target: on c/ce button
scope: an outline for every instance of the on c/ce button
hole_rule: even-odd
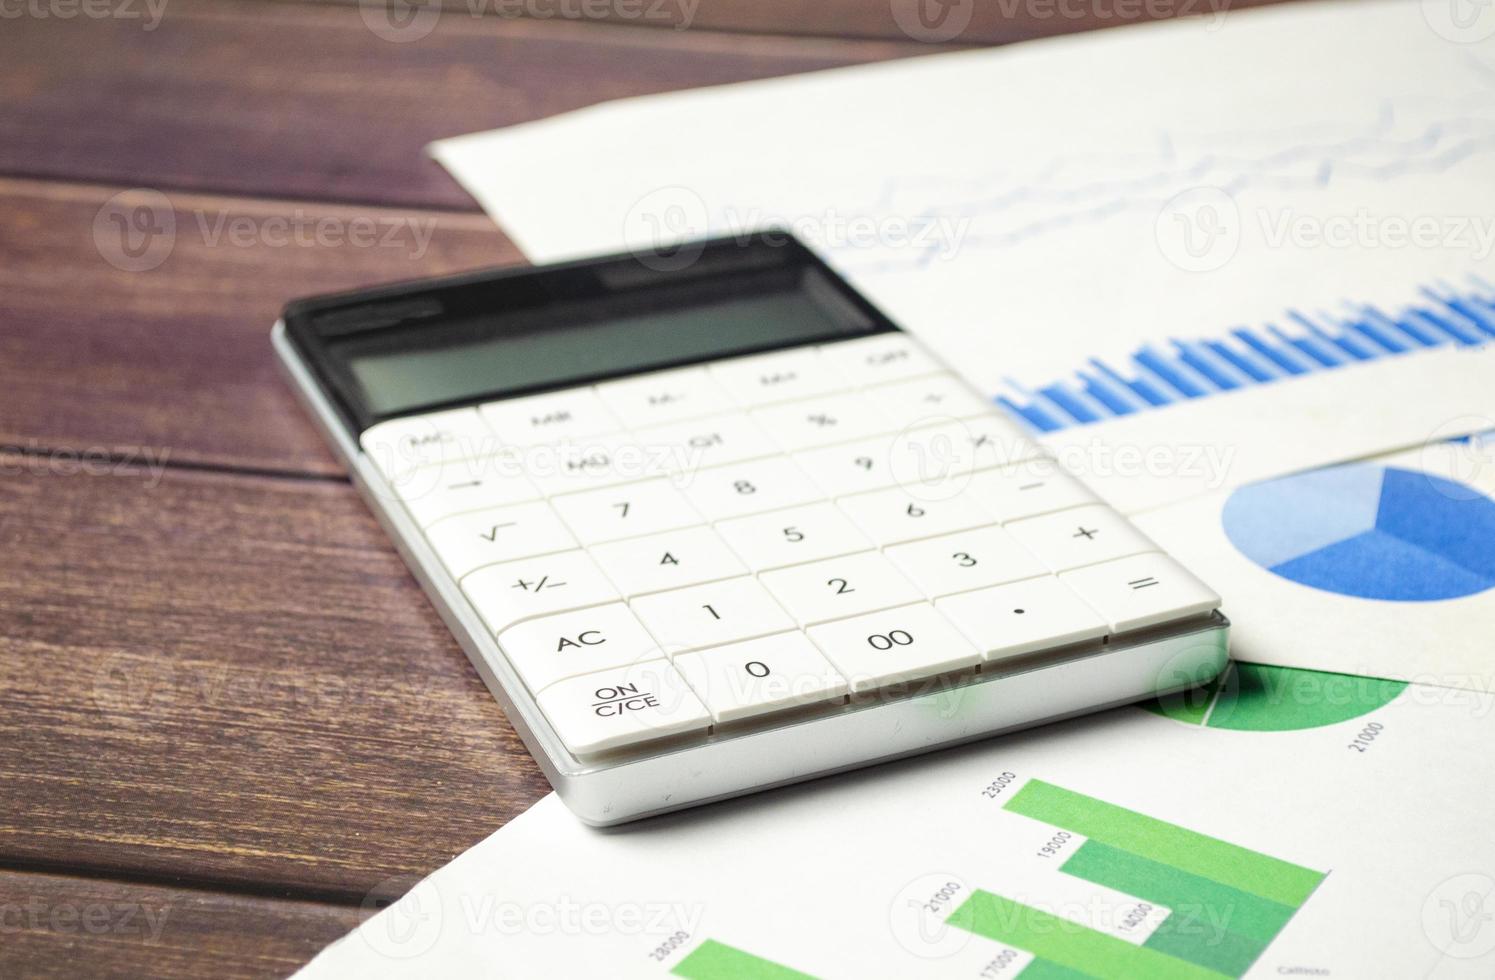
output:
[[[536,701],[572,755],[583,757],[666,736],[706,730],[711,724],[711,715],[680,674],[667,660],[660,659],[563,679],[545,688]]]

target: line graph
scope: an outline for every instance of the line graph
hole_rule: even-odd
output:
[[[846,272],[860,275],[915,272],[959,250],[977,252],[1010,248],[1037,238],[1132,213],[1151,213],[1181,190],[1208,185],[1232,196],[1254,190],[1289,192],[1357,181],[1380,182],[1442,174],[1470,159],[1495,153],[1495,70],[1470,51],[1462,61],[1469,89],[1457,95],[1420,94],[1379,100],[1358,120],[1334,119],[1318,126],[1197,133],[1159,131],[1151,151],[1100,151],[1056,156],[1027,170],[999,167],[957,175],[890,173],[874,197],[841,201],[833,210],[852,216],[899,216],[916,224],[934,225],[951,219],[969,223],[969,231],[956,243],[944,238],[913,248],[832,248],[835,263]],[[712,215],[712,227],[732,227],[735,216],[724,213]]]

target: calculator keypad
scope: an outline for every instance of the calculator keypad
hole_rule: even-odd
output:
[[[565,744],[582,757],[820,703],[1207,613],[1220,599],[1042,452],[1041,448],[906,335],[890,334],[705,364],[382,424],[363,434],[365,448],[489,628]]]

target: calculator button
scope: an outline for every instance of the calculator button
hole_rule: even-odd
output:
[[[509,399],[483,404],[479,409],[488,425],[506,444],[525,446],[553,443],[615,431],[623,427],[590,388],[578,388],[527,397]]]
[[[1058,464],[1051,459],[1038,458],[1007,467],[982,470],[971,475],[967,491],[973,500],[997,520],[1005,522],[1097,502],[1095,495],[1076,479],[1059,469]]]
[[[754,571],[761,571],[873,549],[873,543],[856,528],[846,516],[830,504],[820,503],[720,523],[715,528]]]
[[[893,488],[837,499],[837,505],[848,514],[861,530],[880,545],[888,545],[940,535],[990,524],[991,518],[966,495],[955,496],[948,499],[931,499],[901,488]]]
[[[751,417],[774,438],[785,451],[793,451],[866,438],[894,428],[871,402],[854,392],[817,397],[754,410]]]
[[[940,474],[1006,466],[1045,455],[1041,447],[1019,428],[993,412],[979,417],[946,422],[904,433],[899,444],[895,446],[895,465],[901,482],[909,482],[936,468]]]
[[[584,546],[660,532],[704,523],[682,494],[664,478],[555,497],[550,503]]]
[[[712,717],[675,668],[665,659],[563,679],[547,687],[535,700],[566,747],[580,758],[667,736],[708,731]]]
[[[929,597],[934,598],[1046,574],[1046,567],[1007,534],[997,528],[985,527],[898,546],[886,550],[885,555]]]
[[[1157,550],[1157,546],[1110,507],[1103,505],[1086,505],[1004,524],[1004,528],[1053,571],[1063,571],[1143,552]]]
[[[624,603],[610,604],[529,620],[498,633],[499,645],[531,691],[537,692],[564,678],[664,658],[665,654]]]
[[[694,527],[596,546],[590,552],[622,594],[631,597],[748,574],[748,568],[710,527]]]
[[[935,604],[983,654],[989,662],[1103,637],[1109,631],[1106,623],[1097,613],[1052,575],[1044,576],[940,599]]]
[[[796,452],[793,458],[829,498],[896,485],[898,481],[893,469],[892,460],[895,436],[889,435],[827,448]]]
[[[463,591],[491,629],[496,632],[527,619],[619,600],[621,596],[591,558],[584,551],[571,551],[488,566],[471,573],[461,583]]]
[[[682,478],[681,490],[701,514],[713,521],[799,505],[819,499],[820,495],[812,481],[787,457],[779,456],[743,462],[700,471]]]
[[[718,413],[736,407],[703,366],[652,373],[597,385],[594,390],[611,411],[626,427],[635,429]]]
[[[361,448],[370,459],[389,479],[416,467],[435,465],[447,461],[491,454],[502,445],[474,408],[390,420],[371,427],[360,436]]]
[[[536,487],[520,473],[520,468],[511,457],[504,456],[454,460],[401,473],[390,480],[390,486],[419,525],[428,527],[436,521],[454,514],[533,500],[540,496]]]
[[[739,405],[752,407],[804,398],[847,388],[847,382],[812,348],[799,348],[793,350],[763,355],[735,358],[711,364],[707,367],[714,380],[725,387]]]
[[[761,576],[761,581],[803,626],[856,615],[878,609],[920,601],[924,596],[886,559],[878,553],[864,553],[770,572]]]
[[[864,395],[875,403],[896,428],[924,426],[984,414],[991,410],[992,405],[975,393],[964,381],[949,372],[880,386],[865,391]]]
[[[445,518],[432,525],[426,532],[427,540],[453,577],[459,578],[484,565],[577,548],[577,541],[545,502],[534,502],[510,507],[490,508]]]
[[[971,667],[981,661],[979,651],[928,603],[916,603],[815,627],[808,630],[810,638],[847,679],[854,694],[870,691],[890,685]]]
[[[642,597],[631,602],[632,609],[667,653],[672,656],[692,650],[745,640],[794,629],[796,624],[760,584],[751,578],[743,577]]]
[[[1201,615],[1219,607],[1221,598],[1201,581],[1169,557],[1159,553],[1147,553],[1063,573],[1059,578],[1108,619],[1113,632],[1122,632]]]
[[[636,437],[625,433],[581,438],[569,442],[525,448],[521,454],[525,471],[540,490],[549,495],[579,492],[663,476],[668,473],[665,455],[639,444]]]
[[[779,454],[778,447],[746,413],[735,412],[639,430],[635,433],[636,441],[652,453],[657,454],[670,472],[692,472],[713,466]]]
[[[847,681],[802,632],[796,631],[678,656],[674,662],[697,695],[704,701],[716,722],[723,723],[843,697],[848,689]]]
[[[897,332],[877,336],[822,345],[820,351],[823,359],[852,383],[859,386],[865,386],[912,377],[941,370],[941,366],[908,334]]]

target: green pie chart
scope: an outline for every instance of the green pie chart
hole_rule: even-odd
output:
[[[1407,682],[1233,661],[1211,684],[1144,703],[1146,710],[1184,723],[1237,731],[1271,732],[1294,731],[1327,726],[1360,717],[1392,702],[1407,686]]]

